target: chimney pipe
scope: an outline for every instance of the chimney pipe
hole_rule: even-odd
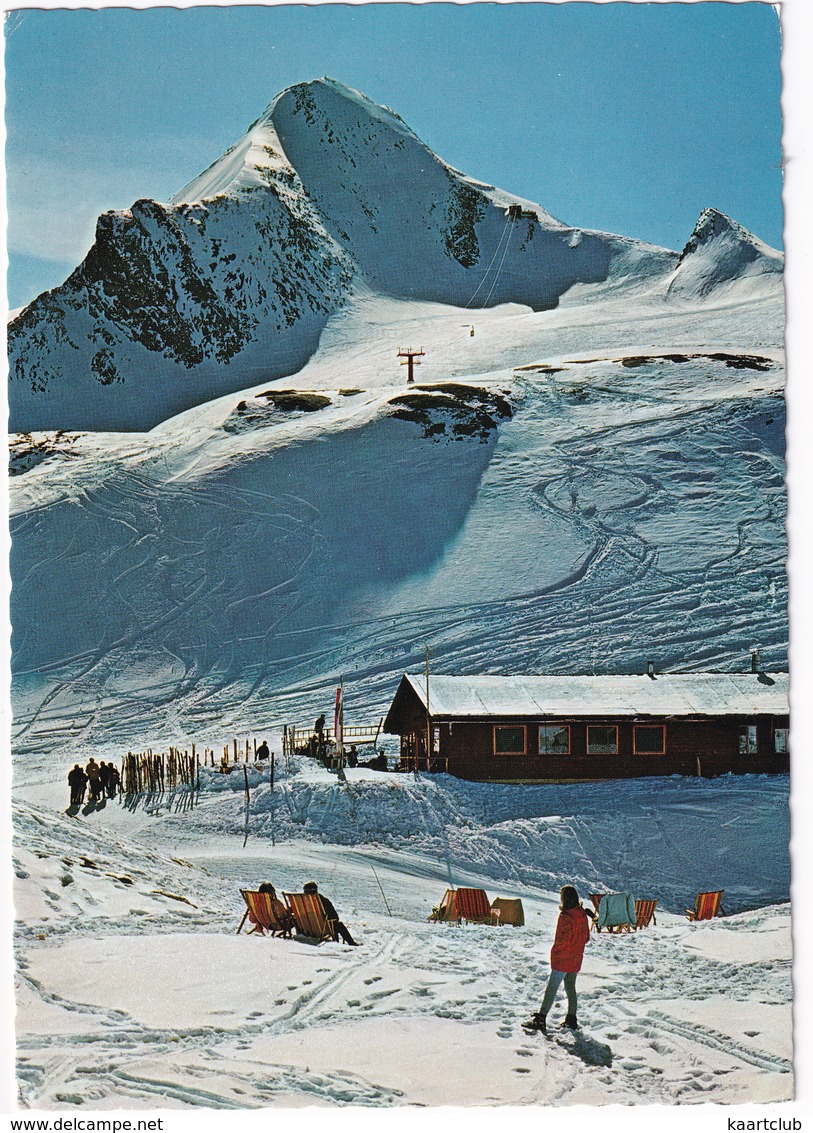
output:
[[[647,663],[647,674],[651,679],[655,679],[655,668],[654,661],[650,660]]]
[[[751,673],[757,673],[760,671],[760,649],[753,649],[751,652]]]

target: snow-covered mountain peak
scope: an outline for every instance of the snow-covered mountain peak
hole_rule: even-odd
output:
[[[305,123],[309,126],[317,125],[319,116],[325,116],[338,123],[345,119],[363,123],[367,119],[414,139],[420,141],[399,115],[387,107],[376,103],[361,92],[325,75],[319,79],[292,85],[278,94],[266,112],[269,121],[276,121],[276,114],[292,100],[296,108],[302,111]]]
[[[284,186],[295,181],[295,172],[286,158],[282,145],[270,117],[270,109],[252,125],[244,136],[206,169],[171,198],[170,204],[175,206],[212,199],[220,195],[267,187],[271,184]]]
[[[782,274],[784,257],[727,215],[713,208],[707,208],[702,211],[689,240],[682,251],[669,286],[669,293],[690,297],[703,297],[719,287],[736,281],[761,279],[762,284],[770,285]]]
[[[424,145],[395,113],[373,102],[363,94],[328,77],[292,85],[277,95],[239,140],[205,170],[175,194],[169,202],[174,205],[207,200],[223,194],[231,194],[270,186],[291,185],[296,179],[296,172],[287,157],[277,126],[278,120],[283,122],[288,136],[299,147],[319,148],[319,133],[328,133],[331,141],[338,135],[379,129],[410,138],[420,145]]]
[[[725,238],[749,245],[761,252],[775,252],[757,237],[730,217],[714,208],[706,208],[701,213],[690,238],[681,254],[681,260],[701,247],[719,238]]]
[[[145,429],[201,402],[296,373],[313,353],[326,323],[353,295],[368,292],[400,300],[422,300],[473,310],[518,303],[535,311],[554,309],[564,296],[664,295],[668,286],[681,297],[702,295],[722,282],[781,272],[782,257],[718,212],[706,209],[683,255],[630,239],[570,226],[554,219],[540,206],[460,173],[436,154],[393,112],[332,78],[295,84],[278,94],[238,141],[164,205],[150,200],[100,218],[93,249],[64,285],[36,299],[9,327],[11,429]]]

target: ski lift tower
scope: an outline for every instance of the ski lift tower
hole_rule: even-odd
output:
[[[417,351],[411,348],[401,348],[397,354],[397,357],[406,359],[406,361],[401,363],[402,365],[406,364],[408,368],[407,384],[412,384],[414,381],[414,372],[413,368],[415,364],[420,364],[420,358],[426,355],[422,347]]]

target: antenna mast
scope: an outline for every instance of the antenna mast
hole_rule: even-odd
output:
[[[425,648],[425,677],[426,699],[426,767],[427,773],[430,769],[431,741],[432,734],[431,729],[431,720],[429,702],[429,648],[427,644]]]

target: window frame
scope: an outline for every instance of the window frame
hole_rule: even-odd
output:
[[[555,758],[559,756],[568,756],[572,754],[571,737],[571,724],[550,723],[546,722],[538,724],[537,738],[538,750],[539,755],[548,758]],[[543,751],[541,741],[541,732],[543,728],[567,732],[567,746],[566,750],[553,752],[549,751]]]
[[[780,727],[774,726],[773,731],[773,746],[775,754],[785,755],[789,754],[789,739],[790,731],[789,727]],[[783,737],[784,746],[781,748],[777,746],[777,738],[780,733]]]
[[[639,756],[662,756],[666,754],[666,724],[651,724],[637,723],[633,725],[633,754]],[[637,745],[637,731],[644,728],[651,730],[660,729],[661,735],[661,745],[660,750],[639,751]]]
[[[492,727],[492,750],[494,756],[523,756],[527,754],[527,725],[523,724],[494,724]],[[515,731],[522,730],[523,742],[522,750],[506,751],[497,751],[497,732],[500,730],[510,730]]]
[[[618,738],[618,725],[596,724],[587,724],[586,729],[585,747],[587,756],[606,755],[618,755],[619,751]],[[606,731],[612,730],[615,734],[615,748],[611,751],[590,751],[590,730],[600,728]]]
[[[738,747],[737,751],[739,756],[756,755],[758,752],[758,730],[756,722],[749,722],[744,724],[740,724],[738,730]],[[751,734],[753,730],[753,746],[751,746]],[[743,739],[745,739],[745,745],[743,748]]]

